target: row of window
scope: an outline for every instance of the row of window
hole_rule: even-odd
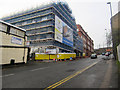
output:
[[[52,41],[48,40],[50,41],[45,42],[47,41],[43,41],[37,42],[31,41],[30,44],[34,46],[36,45],[37,47],[37,45],[42,46],[48,45],[52,45],[60,47],[64,49],[73,51],[73,48],[70,47],[64,44],[60,43],[56,41]]]
[[[44,27],[46,28],[42,28],[31,30],[27,30],[26,32],[27,36],[29,34],[34,34],[46,32],[53,31],[54,33],[54,28],[52,27]]]
[[[55,6],[55,7],[58,11],[55,10],[54,8],[54,11],[53,11],[56,15],[62,19],[62,21],[64,21],[66,24],[69,25],[73,30],[76,30],[77,29],[75,25],[73,25],[73,23],[70,20],[70,19],[67,19],[68,16],[65,16],[65,14],[62,14],[63,16],[60,15],[58,12],[59,11],[61,14],[62,12],[60,12],[60,10],[58,6]],[[65,19],[65,18],[67,18]],[[67,21],[67,20],[69,20]],[[63,16],[64,16],[64,17]],[[64,17],[65,17],[65,18]],[[67,20],[66,20],[67,19]],[[69,22],[68,21],[69,21]],[[69,22],[70,22],[70,23]]]
[[[39,46],[52,45],[53,43],[53,41],[49,41],[51,40],[47,41],[48,42],[44,41],[37,42],[33,41],[30,41],[30,45],[33,46],[31,45],[35,46]]]
[[[65,44],[61,43],[60,44],[57,40],[56,42],[55,40],[54,45],[60,47],[64,49],[74,51],[72,50],[74,49],[69,46]]]
[[[70,14],[66,11],[65,10],[62,6],[61,4],[58,5],[60,9],[60,11],[64,17],[65,17],[70,21],[71,21],[74,26],[76,25],[72,18]],[[69,18],[68,19],[68,17],[69,17]]]
[[[42,34],[33,36],[28,36],[28,40],[36,40],[39,39],[37,40],[41,39],[54,38],[54,34],[48,34],[50,33],[46,34]]]
[[[57,5],[55,3],[54,5],[59,12],[63,14],[61,15],[64,15],[69,21],[70,23],[72,21],[73,26],[75,22],[73,20],[70,14],[65,10],[67,8],[63,7],[59,2]],[[69,18],[68,19],[68,17],[69,17]],[[73,24],[73,22],[74,22],[74,23]]]
[[[50,20],[51,21],[46,21],[38,23],[30,24],[32,25],[20,26],[20,27],[25,29],[29,29],[33,28],[40,27],[48,25],[54,25],[54,21]]]
[[[37,45],[41,46],[46,45],[52,45],[60,47],[64,49],[73,51],[73,47],[72,49],[71,47],[66,45],[62,43],[60,43],[57,41],[52,41],[48,40],[50,41],[45,42],[47,41],[42,41],[38,42],[30,41],[30,44],[31,46],[34,45],[32,46]]]
[[[25,32],[12,27],[2,24],[0,24],[0,30],[1,30],[9,34],[9,33],[12,34],[17,35],[23,37],[25,36]]]
[[[60,2],[59,4],[64,12],[72,19],[72,17],[70,13],[68,11],[66,7],[63,7],[66,5],[63,6]]]
[[[51,7],[50,9],[48,9],[36,12],[28,14],[18,17],[8,20],[5,20],[6,22],[13,23],[17,21],[22,20],[36,16],[46,14],[52,11]]]
[[[18,22],[16,23],[12,23],[17,26],[20,25],[24,25],[32,23],[36,23],[42,21],[49,19],[54,19],[54,15],[51,14],[47,15],[35,18],[23,21]]]

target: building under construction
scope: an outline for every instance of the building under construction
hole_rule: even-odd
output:
[[[53,2],[46,5],[43,5],[38,8],[36,8],[23,12],[1,19],[7,22],[17,26],[21,28],[26,29],[26,33],[28,37],[28,45],[30,45],[31,49],[32,52],[47,53],[53,53],[62,52],[60,53],[67,52],[75,52],[77,56],[81,54],[82,54],[83,50],[83,43],[82,39],[78,36],[76,24],[74,16],[72,15],[72,11],[69,7],[67,3],[63,2]]]

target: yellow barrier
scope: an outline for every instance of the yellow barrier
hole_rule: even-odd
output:
[[[83,52],[83,56],[86,56],[85,52],[84,54]]]
[[[76,56],[76,54],[74,53],[65,53],[53,54],[49,54],[51,55],[47,54],[41,53],[43,54],[39,53],[36,53],[35,56],[35,60],[43,60],[56,59],[70,59],[70,57],[75,58]]]
[[[37,54],[39,53],[35,54],[35,60],[49,60],[49,55],[47,54]]]

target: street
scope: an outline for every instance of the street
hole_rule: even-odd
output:
[[[96,59],[85,58],[71,61],[65,61],[59,62],[61,61],[55,62],[43,62],[37,61],[29,62],[28,64],[20,66],[16,66],[8,68],[3,68],[2,74],[3,74],[0,78],[2,78],[2,87],[5,88],[42,88],[46,89],[51,88],[117,88],[118,86],[117,66],[114,60],[106,60],[102,59],[102,56],[98,56],[98,58]]]

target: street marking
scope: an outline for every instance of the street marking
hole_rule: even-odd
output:
[[[31,70],[29,71],[35,71],[45,69],[50,67],[45,67],[43,68],[39,68]]]
[[[79,74],[80,74],[93,66],[99,62],[100,61],[96,62],[85,68],[79,71],[78,71],[75,73],[57,82],[52,85],[51,85],[44,89],[45,90],[51,90],[57,87],[58,86],[59,86],[64,83],[73,78]]]
[[[1,76],[0,77],[6,77],[14,75],[15,74],[10,74]]]

